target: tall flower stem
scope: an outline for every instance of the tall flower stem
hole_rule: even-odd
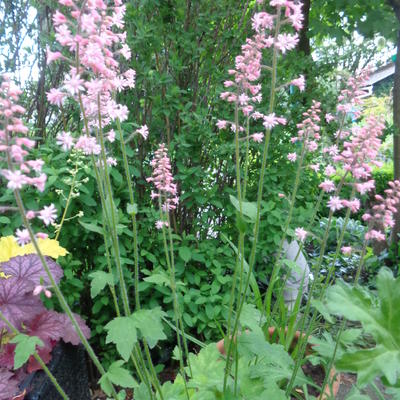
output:
[[[297,191],[299,187],[302,168],[306,152],[306,141],[304,140],[303,144],[298,168],[297,168],[293,191],[291,197],[289,212],[284,228],[283,233],[275,260],[271,276],[266,294],[264,300],[263,308],[263,312],[266,312],[267,317],[269,317],[271,312],[271,308],[272,294],[277,277],[281,268],[280,261],[282,254],[283,247],[291,221],[295,204]]]
[[[37,361],[48,377],[53,384],[60,395],[64,400],[69,400],[68,396],[61,387],[58,383],[56,379],[37,352],[35,351],[33,355],[36,361]],[[20,334],[20,333],[16,327],[6,318],[4,314],[0,311],[0,318],[8,327],[13,334],[16,335]]]
[[[175,324],[177,339],[177,343],[179,355],[180,372],[183,378],[185,389],[187,399],[189,399],[189,395],[186,380],[186,374],[184,369],[183,358],[183,354],[180,336],[180,331],[183,338],[184,334],[184,331],[180,329],[179,310],[179,305],[176,292],[176,285],[174,272],[171,261],[170,256],[170,250],[169,252],[165,225],[162,228],[162,233],[164,249],[165,257],[167,263],[167,267],[170,275],[170,283],[173,300],[173,304],[175,317]],[[161,197],[159,197],[159,201],[160,215],[164,215],[163,214],[161,203]]]
[[[240,316],[246,298],[246,294],[250,283],[250,279],[255,262],[258,238],[261,212],[261,203],[263,195],[263,190],[266,165],[269,148],[271,133],[271,129],[267,127],[266,133],[259,179],[257,198],[257,210],[254,228],[254,235],[246,281],[241,294],[240,295],[233,329],[231,334],[233,341],[238,329]],[[274,45],[272,56],[271,79],[271,84],[269,100],[269,115],[273,112],[275,104],[277,77],[278,52],[276,47]],[[281,20],[281,7],[277,7],[277,11],[274,38],[274,42],[276,42],[279,33]],[[228,365],[232,346],[230,342],[227,355],[227,367]],[[226,368],[224,379],[224,389],[226,389],[228,369]],[[241,254],[241,262],[244,263],[244,256],[239,247],[238,254]],[[227,339],[231,342],[230,334]],[[237,176],[241,177],[237,170]],[[238,160],[238,155],[236,150],[237,158]],[[239,245],[240,243],[240,236],[239,238]],[[236,129],[238,132],[238,127]]]

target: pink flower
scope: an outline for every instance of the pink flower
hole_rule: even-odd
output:
[[[350,255],[352,252],[352,247],[350,246],[345,246],[341,247],[341,250],[344,255]]]
[[[70,133],[68,132],[64,132],[64,131],[60,133],[59,133],[56,138],[56,143],[61,146],[64,151],[70,150],[72,147],[74,143],[74,141]]]
[[[47,298],[51,298],[52,294],[51,293],[45,286],[41,285],[36,285],[38,286],[35,286],[33,293],[34,296],[38,296],[41,292],[43,292]]]
[[[136,130],[136,133],[138,133],[142,136],[144,140],[146,140],[149,134],[148,128],[147,125],[143,125],[141,128]]]
[[[28,212],[27,210],[26,217],[29,221],[30,220],[34,218],[35,218],[36,213],[34,211],[30,210]]]
[[[167,221],[157,220],[155,225],[158,230],[161,230],[164,226],[167,227],[168,227],[168,223]]]
[[[39,211],[38,214],[39,214],[38,218],[42,220],[46,226],[53,223],[55,220],[57,216],[57,211],[53,203],[49,206],[45,206],[44,209]]]
[[[92,155],[90,154],[96,155],[100,154],[101,150],[101,146],[97,144],[96,138],[87,136],[88,135],[83,135],[78,138],[78,139],[75,145],[75,149],[80,149],[86,155]]]
[[[318,164],[311,164],[309,165],[310,169],[311,169],[315,172],[318,172],[320,167],[320,165]]]
[[[287,155],[287,159],[291,162],[295,162],[297,158],[297,154],[295,153],[290,153]]]
[[[331,113],[327,113],[325,117],[325,119],[328,124],[332,121],[335,120],[335,117],[330,114]]]
[[[54,52],[50,51],[49,47],[47,47],[46,52],[46,60],[47,64],[49,64],[54,61],[58,59],[62,58],[62,53],[60,52]]]
[[[339,210],[343,208],[342,202],[339,197],[335,196],[331,196],[329,201],[328,202],[328,207],[329,207],[331,211],[336,212],[334,211]]]
[[[37,232],[36,235],[37,238],[40,239],[46,239],[48,238],[48,234],[41,232]]]
[[[31,241],[29,233],[30,232],[26,229],[21,229],[23,230],[17,229],[15,233],[15,235],[17,239],[17,243],[21,246],[22,246],[30,242]]]
[[[218,128],[219,129],[225,129],[227,127],[228,123],[228,121],[222,120],[218,120],[216,124],[216,125]]]
[[[114,130],[112,129],[108,132],[107,139],[110,143],[113,143],[115,141],[115,137],[116,135]]]
[[[319,185],[319,186],[323,191],[328,193],[334,191],[335,189],[335,184],[330,180],[326,180]]]
[[[278,193],[278,197],[281,198],[285,198],[285,194],[281,193]]]
[[[305,89],[305,79],[303,75],[300,75],[300,77],[291,81],[290,84],[299,88],[299,89],[302,93]]]
[[[21,189],[27,182],[27,177],[21,173],[22,172],[18,170],[16,171],[2,170],[2,174],[8,181],[7,186],[9,189],[16,190]]]
[[[263,124],[266,129],[271,129],[277,125],[279,123],[276,116],[275,117],[275,113],[272,113],[272,114],[264,116],[264,120]]]
[[[108,166],[116,166],[117,164],[117,160],[115,158],[111,157],[107,157],[106,161]]]
[[[325,168],[325,175],[327,176],[331,176],[335,174],[336,173],[336,169],[333,166],[329,165]]]
[[[307,231],[300,227],[299,227],[295,229],[295,233],[297,238],[300,242],[304,242],[305,239],[307,235]]]
[[[65,97],[66,97],[65,93],[58,89],[54,88],[52,88],[47,94],[47,98],[48,100],[51,104],[59,106],[59,107],[62,106]]]
[[[260,132],[258,133],[256,133],[252,135],[251,136],[254,141],[258,143],[261,143],[264,137],[264,134]]]
[[[81,79],[79,74],[72,73],[71,76],[67,76],[65,80],[64,81],[64,85],[65,89],[71,94],[74,95],[84,90],[84,88],[83,83],[84,83],[83,79]]]

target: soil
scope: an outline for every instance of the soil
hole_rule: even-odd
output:
[[[325,372],[322,366],[318,365],[314,366],[308,362],[301,367],[305,375],[313,381],[317,386],[322,387],[325,377]],[[316,388],[312,386],[307,385],[308,394],[317,397],[322,393]],[[303,394],[303,392],[300,388],[295,390],[300,394]],[[295,396],[290,398],[295,399]]]

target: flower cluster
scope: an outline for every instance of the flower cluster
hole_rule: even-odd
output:
[[[400,181],[396,180],[388,183],[389,189],[385,190],[386,197],[385,198],[379,195],[374,196],[377,202],[372,208],[372,213],[365,213],[362,217],[364,221],[368,221],[369,228],[365,236],[366,240],[374,239],[380,241],[386,240],[386,238],[384,230],[394,226],[394,221],[393,216],[397,211],[396,207],[400,201]]]
[[[68,11],[65,15],[59,11],[54,14],[53,19],[58,43],[67,49],[79,63],[70,62],[70,58],[64,56],[59,52],[53,53],[48,49],[47,58],[48,62],[60,59],[71,63],[69,73],[66,77],[61,87],[52,89],[48,92],[47,97],[50,103],[61,107],[67,98],[71,98],[80,103],[82,116],[87,122],[89,130],[98,133],[117,119],[124,121],[129,116],[127,107],[116,102],[112,94],[128,88],[133,88],[135,84],[135,71],[131,69],[121,73],[119,60],[122,56],[128,61],[132,55],[126,43],[126,32],[122,33],[115,32],[124,27],[125,6],[121,0],[115,0],[113,6],[102,0],[84,2],[80,8],[74,0],[59,0],[60,4],[64,5]],[[58,142],[65,151],[74,147],[80,149],[87,155],[99,155],[100,147],[95,137],[87,130],[85,134],[75,141],[69,132],[64,132],[57,137]],[[146,131],[139,132],[145,137]]]
[[[283,53],[294,48],[297,44],[299,39],[297,34],[279,33],[275,39],[273,31],[276,26],[276,20],[280,20],[279,25],[290,24],[297,30],[301,29],[303,17],[300,5],[288,0],[282,1],[271,0],[270,5],[276,8],[276,14],[272,15],[266,12],[260,12],[255,14],[252,19],[252,27],[255,33],[252,37],[247,39],[245,44],[242,47],[242,53],[235,60],[235,68],[228,71],[233,78],[224,82],[224,87],[233,89],[224,92],[220,95],[222,99],[232,103],[236,103],[241,112],[247,117],[253,120],[263,120],[264,129],[271,129],[279,124],[286,125],[286,119],[275,115],[276,114],[265,115],[255,110],[255,104],[262,102],[261,85],[256,83],[260,79],[262,68],[262,50],[269,48],[275,48],[276,51]],[[300,88],[300,90],[304,90],[305,84],[304,76],[300,76],[289,83]],[[220,129],[224,129],[229,125],[236,131],[235,123],[225,121],[218,121],[216,126]],[[263,136],[260,132],[249,136],[256,142],[262,142]],[[282,11],[284,12],[285,19],[281,20]]]
[[[24,113],[25,109],[17,104],[21,91],[14,86],[8,75],[3,75],[0,90],[0,160],[8,167],[0,170],[0,174],[7,180],[7,187],[13,190],[21,189],[26,185],[32,186],[43,192],[47,177],[42,171],[42,167],[44,163],[41,159],[32,159],[28,160],[29,150],[35,146],[35,142],[27,137],[28,129],[21,120],[20,115]]]
[[[157,190],[157,192],[152,191],[151,196],[152,200],[158,198],[160,202],[163,211],[167,212],[175,209],[179,201],[177,194],[177,186],[173,181],[173,177],[171,171],[171,166],[166,147],[164,144],[160,144],[158,150],[156,150],[154,158],[151,162],[151,166],[153,167],[153,172],[152,177],[147,178],[147,182],[152,182]],[[159,230],[165,222],[159,220],[156,225]]]
[[[27,137],[28,129],[19,116],[25,112],[24,108],[17,104],[21,91],[15,87],[8,76],[4,74],[0,87],[0,161],[6,168],[0,169],[0,175],[4,177],[7,181],[7,187],[12,190],[19,190],[26,186],[32,186],[41,192],[44,190],[47,179],[46,174],[42,172],[43,160],[39,159],[29,159],[29,151],[35,146],[35,142]],[[35,211],[28,211],[26,214],[27,219],[32,219],[36,217],[43,221],[46,226],[54,222],[57,215],[57,211],[52,203],[49,207],[45,206],[43,210]],[[16,235],[20,243],[24,244],[30,241],[27,229],[17,229]],[[38,235],[46,235],[41,233]]]

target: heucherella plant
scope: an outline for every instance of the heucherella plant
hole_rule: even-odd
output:
[[[0,127],[1,174],[14,194],[24,226],[17,230],[14,238],[1,238],[0,243],[6,250],[0,253],[0,284],[5,295],[0,294],[0,327],[6,327],[15,336],[5,350],[9,357],[14,349],[18,367],[28,360],[28,369],[33,369],[31,355],[44,368],[53,340],[81,341],[101,376],[99,382],[106,395],[116,400],[125,398],[125,392],[119,388],[135,388],[135,400],[173,399],[264,398],[285,399],[299,396],[299,388],[303,389],[307,398],[307,386],[318,386],[305,376],[301,368],[306,358],[309,339],[319,315],[328,315],[323,300],[325,293],[335,299],[348,289],[330,289],[336,259],[340,253],[360,251],[360,262],[355,278],[358,283],[369,241],[384,239],[387,229],[393,225],[393,214],[399,201],[400,182],[391,182],[385,198],[377,195],[377,202],[363,218],[369,224],[362,250],[349,248],[344,241],[346,225],[352,213],[360,212],[364,195],[374,190],[371,165],[380,166],[377,157],[383,125],[373,118],[351,125],[348,116],[360,119],[361,94],[369,71],[348,80],[340,95],[335,115],[325,114],[325,121],[337,130],[333,138],[325,135],[324,112],[320,102],[314,100],[303,114],[291,143],[293,147],[285,157],[297,167],[291,193],[281,193],[279,197],[286,202],[286,218],[273,260],[267,290],[262,295],[254,276],[254,268],[257,261],[265,177],[271,137],[275,128],[289,129],[286,116],[275,114],[280,94],[290,85],[304,92],[306,83],[303,75],[286,82],[279,82],[278,61],[289,51],[296,47],[303,19],[301,4],[288,0],[270,0],[269,11],[256,12],[251,20],[253,33],[244,44],[224,85],[226,89],[220,96],[233,107],[233,121],[217,120],[219,130],[229,129],[233,132],[236,164],[236,196],[229,197],[236,211],[237,243],[227,240],[236,254],[230,298],[222,350],[213,345],[204,346],[197,356],[189,352],[183,317],[183,307],[179,300],[179,286],[176,280],[174,239],[170,214],[179,204],[178,184],[173,177],[171,161],[173,150],[163,143],[149,157],[153,174],[147,178],[156,210],[155,228],[162,238],[167,272],[161,278],[171,291],[175,324],[170,323],[161,307],[142,309],[139,293],[139,251],[136,216],[138,212],[126,148],[133,136],[145,141],[149,134],[148,127],[138,125],[126,136],[121,125],[129,117],[128,107],[117,102],[117,93],[135,86],[135,70],[122,68],[121,57],[129,61],[131,54],[123,31],[125,6],[121,0],[107,2],[102,0],[59,0],[60,8],[53,16],[58,51],[47,50],[47,62],[63,62],[69,70],[60,87],[51,89],[47,94],[48,101],[59,108],[65,124],[55,140],[63,151],[73,151],[78,160],[90,161],[96,181],[101,207],[102,226],[96,230],[103,236],[108,271],[92,271],[91,296],[96,297],[105,287],[110,291],[116,316],[104,326],[106,343],[116,346],[115,358],[106,370],[88,342],[88,331],[79,317],[73,314],[58,286],[63,271],[48,256],[66,254],[43,232],[34,233],[33,221],[55,226],[57,239],[65,222],[66,210],[57,224],[57,209],[51,204],[38,211],[24,209],[21,192],[27,184],[42,192],[46,181],[42,160],[32,160],[29,153],[34,144],[20,118],[24,111],[17,103],[19,92],[6,75],[1,82]],[[328,216],[317,259],[312,268],[312,278],[307,300],[302,309],[301,301],[308,274],[307,269],[300,271],[296,295],[289,310],[284,305],[285,289],[306,241],[313,236],[313,225],[322,206],[327,208]],[[163,320],[168,322],[176,334],[179,374],[173,383],[160,384],[150,351],[167,337],[164,331]],[[308,226],[294,226],[294,211],[303,173],[306,169],[315,173],[320,180],[320,191]],[[129,298],[128,270],[121,254],[119,218],[122,212],[129,215],[132,223],[134,300]],[[112,152],[118,134],[129,199],[125,212],[114,198],[110,170],[118,163]],[[321,276],[328,235],[334,215],[338,210],[346,213],[337,244],[334,261],[325,277]],[[249,173],[252,157],[251,146],[256,146],[261,159],[255,198],[250,200]],[[80,109],[78,129],[71,132],[63,114],[65,103],[72,103]],[[67,317],[44,309],[37,297],[54,294]],[[330,371],[336,356],[335,348],[326,364],[325,381],[318,389],[319,398],[327,398],[325,388],[331,379]],[[294,258],[286,259],[285,252],[289,239],[298,241],[298,252]],[[4,380],[11,382],[5,398],[14,396],[15,380],[9,371],[0,370]],[[24,307],[19,313],[13,313],[13,302],[8,293],[12,293]],[[265,76],[270,76],[268,97],[263,99],[262,84]],[[69,194],[65,199],[67,208],[79,182],[72,180]],[[332,313],[354,319],[354,314],[333,307]],[[47,370],[63,399],[69,398]],[[394,346],[385,333],[385,345],[390,351]],[[396,378],[385,370],[384,375],[395,385]],[[350,186],[350,197],[341,193],[344,186]],[[28,318],[34,312],[34,321]],[[258,0],[256,7],[264,3]]]

